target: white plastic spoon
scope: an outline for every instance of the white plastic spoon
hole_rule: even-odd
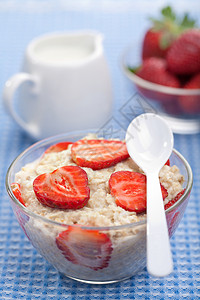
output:
[[[168,159],[173,149],[173,134],[166,121],[157,115],[152,113],[147,113],[138,116],[131,122],[127,130],[126,139],[127,148],[130,156],[145,173],[147,177],[147,270],[152,275],[160,277],[165,276],[171,273],[173,269],[173,264],[170,246],[168,231],[159,179],[159,172]]]

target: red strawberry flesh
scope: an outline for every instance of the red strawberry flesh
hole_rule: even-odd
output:
[[[108,266],[109,261],[112,250],[112,244],[109,237],[104,233],[99,232],[101,231],[96,230],[92,230],[82,229],[78,226],[69,226],[68,229],[60,233],[56,239],[56,243],[58,247],[62,252],[66,259],[70,261],[75,264],[90,268],[96,271],[104,268]]]
[[[113,140],[106,140],[102,139],[94,140],[88,140],[80,140],[76,142],[72,145],[71,152],[72,158],[74,162],[78,165],[82,167],[87,167],[96,170],[110,167],[128,158],[129,156],[126,146],[125,142]]]
[[[184,193],[185,191],[185,189],[182,190],[182,191],[177,194],[175,198],[171,200],[166,204],[165,205],[164,207],[165,209],[166,210],[177,202],[181,197]]]
[[[45,154],[47,153],[60,152],[64,150],[67,150],[70,144],[71,146],[72,142],[60,142],[62,143],[58,143],[53,145],[46,149]]]
[[[21,188],[19,184],[17,183],[12,183],[11,186],[12,191],[14,195],[18,200],[19,202],[25,206],[26,206],[22,197],[21,192]]]
[[[170,160],[169,158],[165,164],[166,165],[170,166]]]
[[[137,213],[141,213],[146,211],[146,176],[140,173],[128,171],[119,171],[112,174],[109,181],[109,185],[111,194],[115,199],[116,204],[124,209],[129,211],[133,211]],[[164,200],[168,194],[166,189],[161,185],[162,194]]]
[[[38,201],[45,205],[53,208],[72,209],[78,209],[83,207],[87,204],[90,195],[90,191],[88,185],[88,180],[86,172],[78,166],[65,166],[57,169],[51,173],[47,173],[40,175],[36,177],[33,183],[33,188]]]

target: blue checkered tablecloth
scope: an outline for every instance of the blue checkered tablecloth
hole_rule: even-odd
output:
[[[200,163],[200,134],[188,135],[175,135],[175,148],[183,154],[192,166],[194,177],[194,184],[189,204],[183,219],[171,241],[174,263],[174,272],[166,278],[154,278],[148,275],[146,269],[135,276],[123,282],[107,285],[92,285],[76,282],[61,275],[44,259],[37,253],[20,228],[13,214],[5,188],[5,177],[8,166],[19,153],[34,142],[29,136],[18,127],[6,112],[1,99],[0,104],[0,237],[0,299],[4,300],[17,299],[56,299],[135,299],[139,300],[150,299],[200,299]],[[144,32],[148,25],[146,16],[157,12],[163,6],[174,1],[122,0],[65,0],[0,0],[0,89],[2,93],[5,81],[20,69],[25,47],[31,39],[41,34],[53,31],[84,29],[93,29],[101,31],[105,36],[104,45],[112,76],[115,100],[113,110],[113,117],[118,121],[120,109],[133,93],[133,88],[121,72],[119,65],[120,55],[124,48],[133,40],[137,40]],[[173,5],[178,12],[190,11],[200,22],[200,2],[196,0],[177,0]]]

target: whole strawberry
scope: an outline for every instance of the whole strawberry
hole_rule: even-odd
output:
[[[161,31],[157,31],[153,29],[149,29],[146,33],[144,38],[142,52],[142,56],[143,60],[152,56],[164,58],[166,55],[167,51],[169,47],[166,43],[166,45],[162,44],[162,41],[163,35]]]
[[[200,71],[198,74],[194,75],[189,82],[185,84],[184,88],[188,90],[189,89],[199,89],[199,90],[198,94],[192,95],[188,95],[180,96],[178,100],[180,106],[183,112],[189,114],[187,113],[191,114],[200,113]]]
[[[168,69],[176,74],[180,75],[189,74],[193,74],[200,71],[200,29],[190,29],[183,33],[172,45],[167,54],[167,61]]]
[[[142,65],[135,73],[135,74],[144,79],[153,83],[166,86],[178,88],[180,85],[179,81],[174,74],[170,73],[167,69],[167,65],[165,59],[154,57],[152,57],[145,60]]]
[[[150,18],[152,25],[150,29],[146,33],[144,37],[142,51],[142,56],[143,60],[149,57],[155,56],[156,57],[165,57],[170,46],[175,39],[186,29],[194,27],[195,21],[188,18],[187,13],[180,20],[169,5],[161,10],[161,18],[159,19]]]

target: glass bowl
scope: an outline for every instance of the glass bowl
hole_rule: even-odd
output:
[[[48,261],[60,272],[70,278],[83,282],[97,284],[117,282],[129,278],[145,268],[146,264],[146,220],[144,219],[139,222],[117,226],[101,227],[91,227],[72,225],[68,225],[51,220],[30,211],[16,199],[12,191],[11,185],[15,180],[15,175],[26,164],[41,158],[45,150],[52,145],[58,143],[65,141],[76,141],[84,137],[88,131],[78,132],[60,135],[43,140],[34,144],[28,148],[15,159],[8,170],[6,178],[6,188],[11,201],[11,206],[18,221],[24,232],[32,244],[43,257]],[[189,197],[193,182],[191,169],[188,163],[181,154],[174,150],[170,157],[171,165],[176,164],[185,178],[184,186],[185,192],[175,204],[166,210],[166,214],[169,231],[169,235],[172,236],[181,220],[188,202]],[[68,236],[69,230],[71,234],[70,238],[72,243],[69,245],[69,250],[75,251],[78,256],[78,260],[74,261],[67,252],[63,252],[63,241],[65,244],[65,236]],[[92,232],[96,234],[101,234],[105,243],[103,249],[98,243],[94,245],[91,238],[82,239],[82,236],[93,237]],[[124,138],[124,132],[119,131],[118,137],[123,140]],[[62,242],[58,243],[59,235],[63,238]],[[100,268],[98,267],[99,261],[102,263]],[[89,131],[95,133],[94,129]]]
[[[164,86],[150,82],[141,78],[132,72],[131,69],[140,66],[142,62],[141,53],[142,43],[136,42],[127,47],[124,51],[121,58],[121,68],[126,77],[134,84],[137,90],[148,102],[150,107],[156,112],[166,119],[171,127],[174,133],[187,134],[192,134],[200,132],[200,89],[193,89],[175,88]],[[195,103],[198,98],[199,103],[198,110],[195,104],[194,107],[192,97],[196,98]]]

